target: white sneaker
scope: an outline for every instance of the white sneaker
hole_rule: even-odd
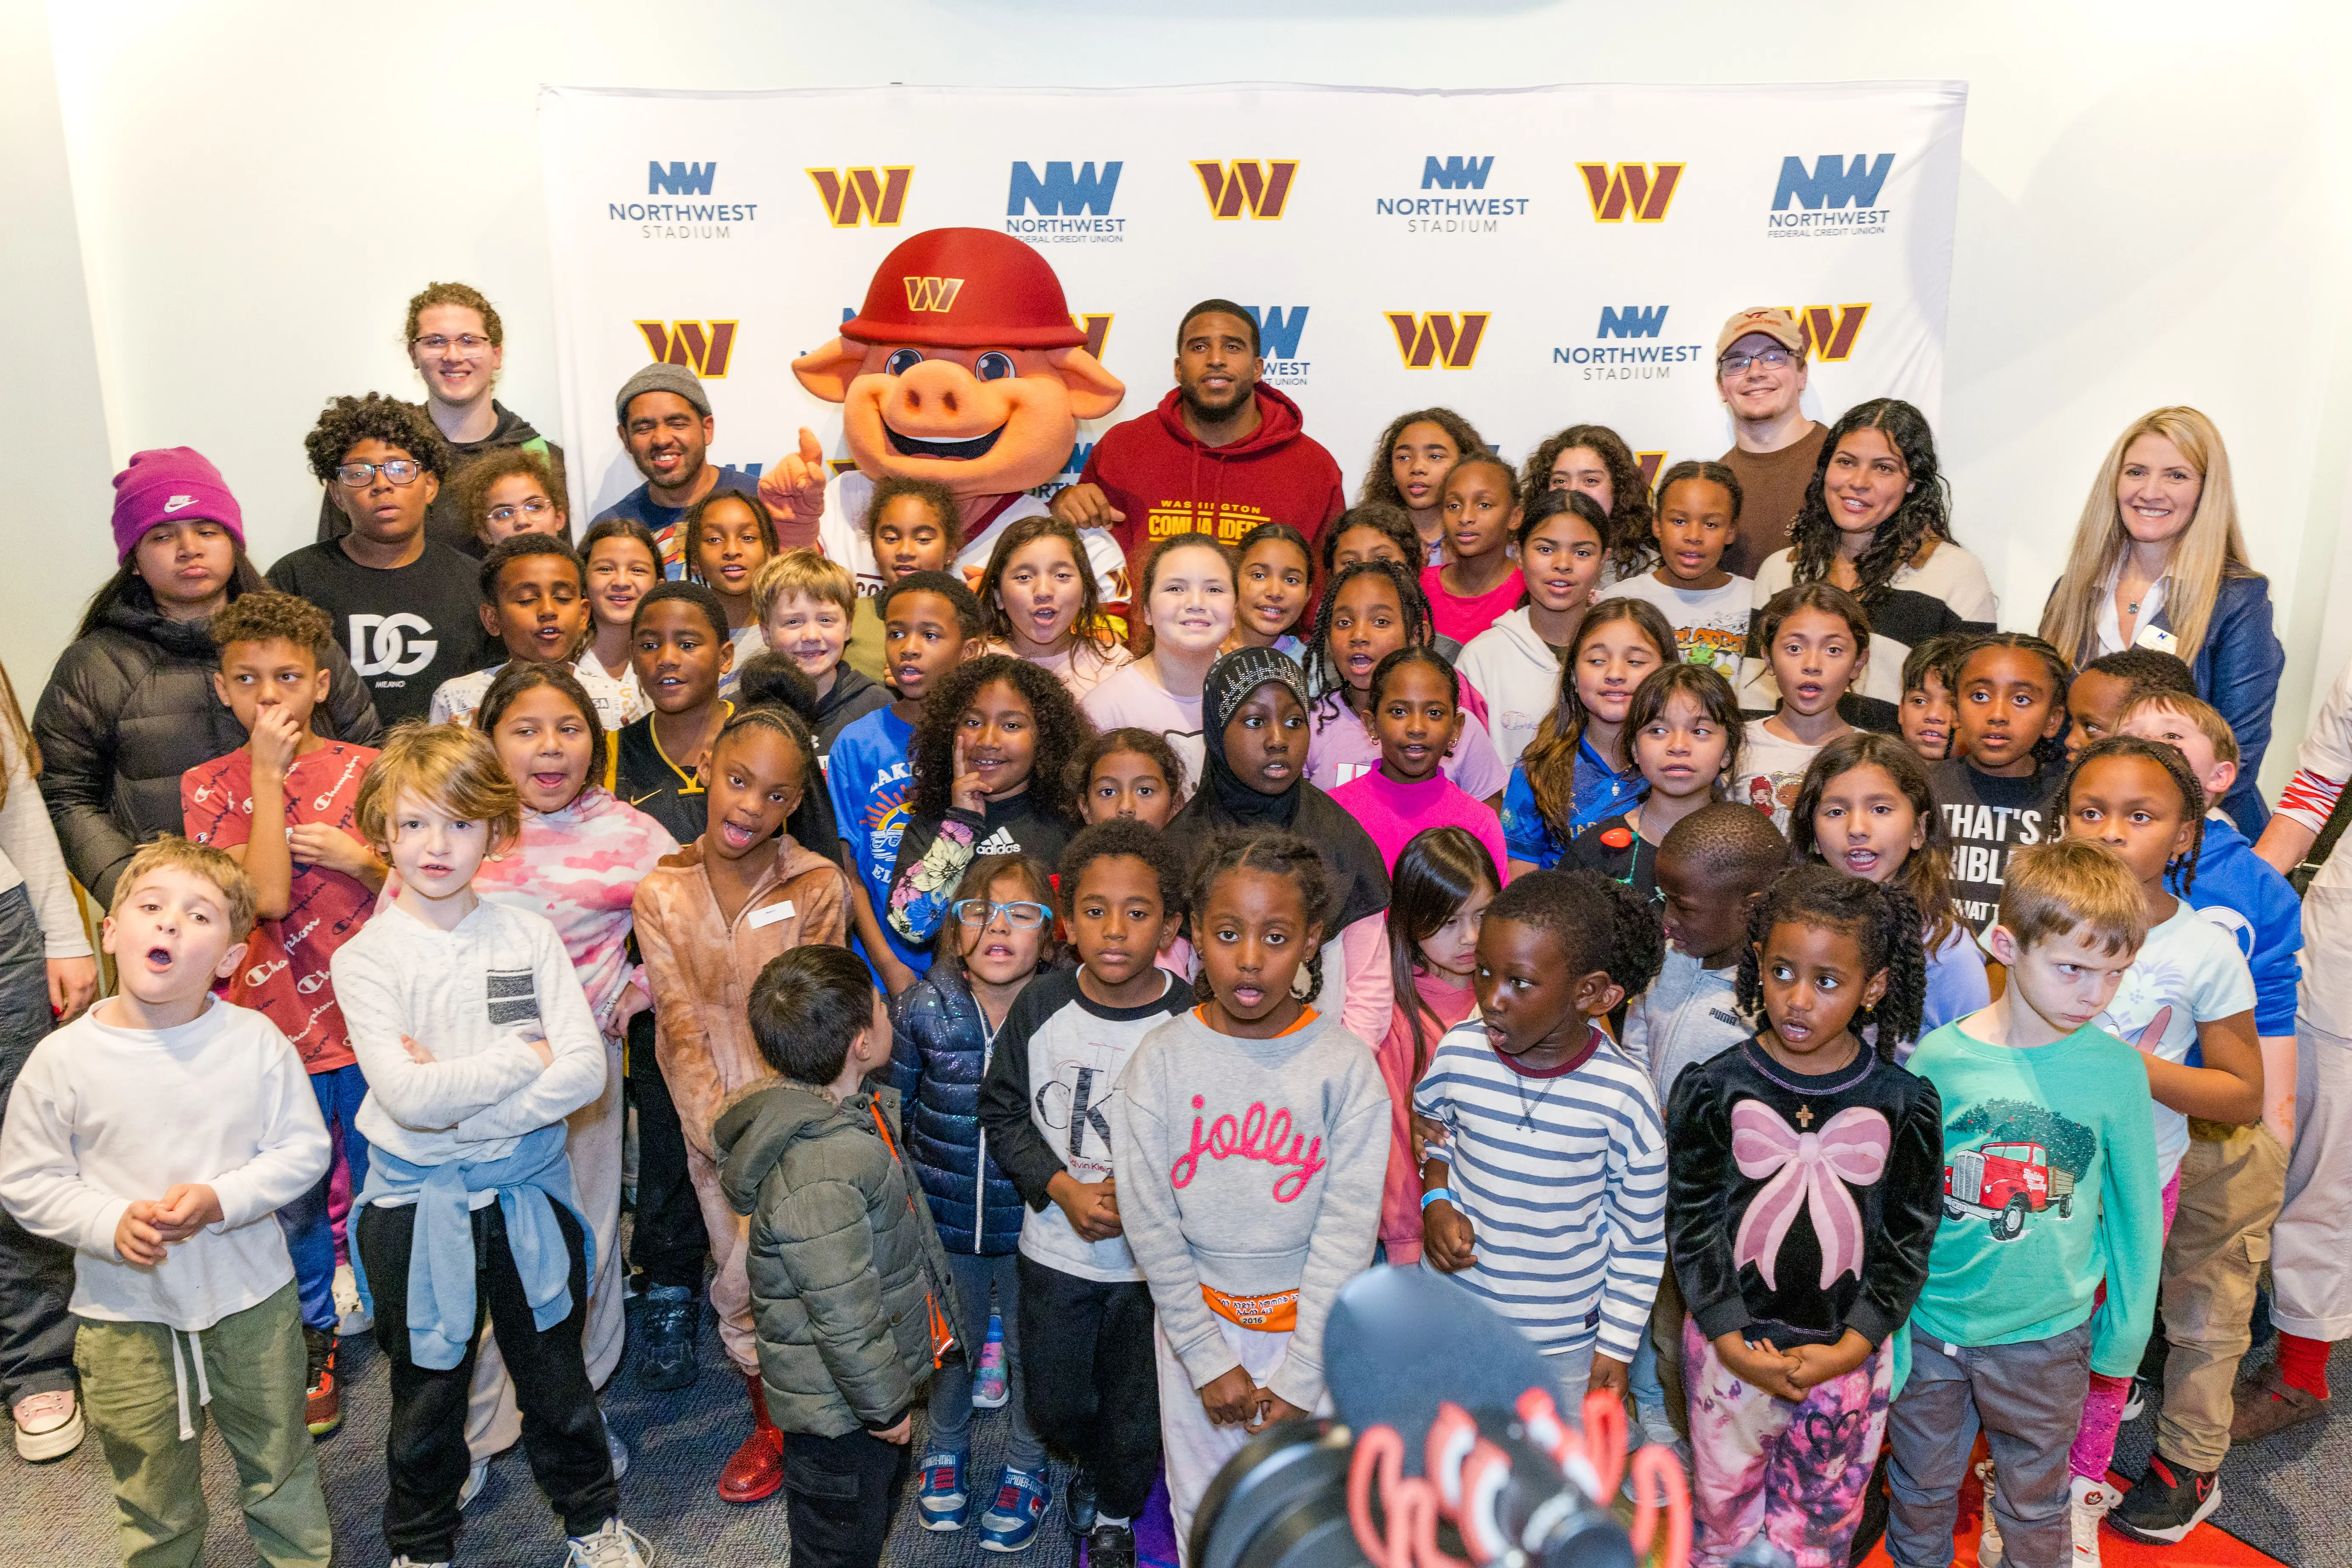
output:
[[[71,1388],[26,1395],[13,1406],[16,1448],[21,1458],[30,1462],[46,1462],[73,1452],[85,1436],[85,1422],[75,1393]]]
[[[1983,1488],[1983,1514],[1978,1551],[1979,1568],[2000,1568],[2003,1561],[2003,1541],[1993,1510],[1997,1474],[1992,1462],[1989,1458],[1977,1465],[1976,1471]]]
[[[453,1568],[446,1560],[432,1563],[421,1563],[405,1554],[404,1554],[392,1560],[389,1568]]]
[[[2070,1523],[2072,1531],[2074,1568],[2100,1568],[2099,1531],[2105,1515],[2120,1499],[2115,1489],[2078,1475],[2070,1478]]]
[[[362,1302],[352,1266],[346,1263],[337,1267],[333,1275],[331,1289],[338,1318],[336,1331],[339,1337],[349,1337],[372,1332],[373,1318]]]
[[[1637,1404],[1637,1420],[1629,1435],[1629,1448],[1638,1447],[1645,1444],[1654,1444],[1672,1448],[1679,1443],[1680,1438],[1664,1405],[1647,1405]]]
[[[604,1526],[592,1535],[570,1538],[564,1568],[650,1568],[650,1547],[644,1538],[616,1517],[607,1521]]]
[[[458,1495],[457,1505],[461,1512],[479,1494],[486,1483],[489,1468],[488,1460],[481,1460],[473,1464]]]

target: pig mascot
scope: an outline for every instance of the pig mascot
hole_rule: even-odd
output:
[[[794,361],[793,372],[808,392],[843,406],[844,434],[855,467],[827,482],[823,447],[803,429],[799,451],[772,467],[761,490],[791,535],[814,536],[825,554],[851,570],[862,596],[884,586],[862,524],[874,482],[887,474],[938,480],[958,497],[966,541],[956,563],[975,584],[1000,533],[1013,521],[1048,509],[1026,492],[1060,474],[1076,441],[1077,420],[1108,416],[1126,390],[1084,347],[1054,269],[1035,248],[1007,235],[982,228],[941,228],[919,233],[893,247],[872,277],[862,309],[829,343]],[[1089,529],[1083,536],[1106,605],[1128,599],[1124,557],[1108,532]]]

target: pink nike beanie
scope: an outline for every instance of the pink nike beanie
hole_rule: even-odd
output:
[[[146,531],[161,522],[203,519],[220,523],[243,547],[246,540],[239,506],[214,465],[194,448],[184,447],[147,449],[133,454],[127,468],[113,478],[116,496],[111,522],[119,560],[127,558]]]

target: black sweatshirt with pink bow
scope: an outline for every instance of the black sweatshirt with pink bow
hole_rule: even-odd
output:
[[[1802,1076],[1778,1064],[1754,1039],[1684,1071],[1673,1088],[1665,1118],[1669,1150],[1667,1228],[1671,1259],[1687,1310],[1709,1340],[1734,1331],[1780,1347],[1833,1343],[1852,1328],[1876,1347],[1906,1318],[1923,1285],[1940,1216],[1943,1142],[1940,1099],[1932,1084],[1865,1052],[1837,1072]]]

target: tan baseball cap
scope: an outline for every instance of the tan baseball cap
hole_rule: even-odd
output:
[[[1738,311],[1729,318],[1718,337],[1717,352],[1718,358],[1737,341],[1743,336],[1759,333],[1772,338],[1792,353],[1802,353],[1806,344],[1799,324],[1791,310],[1779,307],[1755,307]]]

